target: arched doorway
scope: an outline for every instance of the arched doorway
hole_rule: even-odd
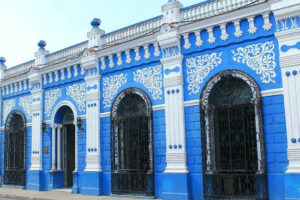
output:
[[[60,137],[62,142],[61,147],[61,157],[62,169],[64,172],[64,187],[72,187],[73,185],[73,172],[75,169],[75,125],[73,124],[74,120],[74,115],[71,109],[67,107],[67,109],[64,113],[62,124],[62,133]]]
[[[12,185],[25,186],[26,179],[25,170],[25,158],[26,152],[25,154],[26,135],[25,118],[22,112],[18,110],[15,110],[10,113],[6,121],[5,126],[5,145],[4,150],[5,148],[4,161],[4,184],[8,185]]]
[[[111,140],[111,166],[112,194],[135,194],[152,196],[154,193],[153,159],[152,128],[152,108],[150,100],[144,92],[135,88],[130,88],[125,90],[120,94],[118,96],[114,102],[112,107],[111,118],[111,131],[112,135]]]
[[[253,79],[243,72],[236,70],[230,70],[221,72],[215,76],[208,82],[203,90],[200,103],[201,111],[201,118],[202,132],[201,130],[203,153],[202,152],[203,166],[203,172],[204,194],[205,198],[219,199],[230,198],[238,199],[243,198],[263,199],[267,198],[267,186],[265,164],[264,142],[262,128],[261,105],[261,99],[259,87]]]
[[[67,101],[63,101],[56,105],[51,116],[52,140],[52,161],[51,159],[52,164],[51,171],[56,173],[53,173],[53,182],[55,182],[55,187],[59,188],[64,187],[66,188],[77,187],[77,181],[73,182],[73,177],[77,175],[77,133],[76,127],[77,121],[77,116],[76,109],[74,105]]]

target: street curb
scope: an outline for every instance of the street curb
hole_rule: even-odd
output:
[[[20,196],[16,195],[4,194],[0,194],[0,197],[7,198],[11,198],[23,200],[54,200],[56,199],[41,198],[32,197]]]

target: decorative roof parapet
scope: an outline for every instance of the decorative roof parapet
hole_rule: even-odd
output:
[[[195,20],[199,20],[219,15],[233,11],[242,8],[246,6],[260,4],[268,1],[266,0],[241,0],[237,1],[219,0],[218,1],[210,0],[184,8],[181,8],[180,3],[175,0],[171,0],[165,5],[176,5],[175,7],[179,9],[179,14],[178,12],[176,16],[182,17],[180,21],[178,17],[174,22],[166,20],[165,15],[161,15],[126,27],[106,34],[102,33],[98,41],[94,41],[88,40],[55,52],[45,55],[48,61],[47,65],[53,65],[72,59],[80,57],[85,49],[90,47],[88,46],[94,43],[92,42],[98,43],[102,45],[101,49],[109,48],[114,45],[120,44],[126,42],[150,35],[152,35],[160,30],[162,24],[166,22],[169,23],[177,22],[181,22],[184,24],[191,23]],[[5,79],[17,76],[28,72],[30,68],[34,67],[36,61],[32,60],[27,62],[5,70]],[[91,25],[98,27],[96,20]],[[201,41],[201,37],[198,42],[200,46]],[[171,12],[172,15],[172,9]],[[173,12],[174,15],[174,9]]]
[[[194,5],[184,8],[180,9],[183,16],[185,22],[188,21],[193,22],[193,20],[198,20],[203,19],[230,12],[231,11],[251,5],[251,6],[254,5],[262,3],[267,2],[267,0],[241,0],[237,1],[227,0],[217,0],[219,1],[211,0],[207,0],[209,1],[202,2],[198,4]]]

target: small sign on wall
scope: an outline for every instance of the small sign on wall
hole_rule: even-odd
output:
[[[44,148],[44,154],[48,154],[49,152],[49,148],[50,147],[46,146]]]

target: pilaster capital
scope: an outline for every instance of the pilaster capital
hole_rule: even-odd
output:
[[[170,25],[166,24],[162,26],[161,31],[161,35],[160,33],[157,37],[157,40],[162,49],[164,49],[169,47],[178,46],[176,47],[180,48],[180,35],[177,29],[178,28],[171,28]]]
[[[53,129],[57,128],[58,124],[54,123],[53,123],[49,125],[51,126],[50,127]]]

